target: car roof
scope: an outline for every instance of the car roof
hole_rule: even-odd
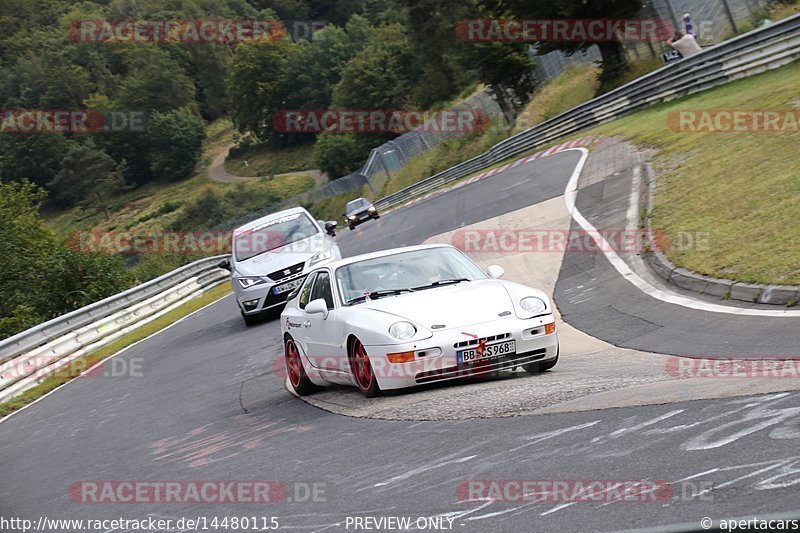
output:
[[[347,205],[349,205],[353,204],[357,202],[362,203],[362,202],[371,203],[366,198],[362,197],[358,198],[357,198],[350,201]]]
[[[334,270],[341,267],[354,263],[366,260],[395,255],[402,253],[423,250],[449,248],[458,249],[453,246],[448,244],[429,244],[427,245],[420,245],[396,248],[364,254],[329,262],[321,266]]]
[[[286,216],[298,213],[303,213],[308,214],[309,218],[313,219],[305,208],[301,207],[295,207],[278,212],[269,214],[265,216],[252,221],[239,227],[234,230],[233,235],[237,235],[252,229],[258,227],[266,222]]]

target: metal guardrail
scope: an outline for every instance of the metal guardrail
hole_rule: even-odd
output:
[[[413,198],[468,176],[523,152],[538,149],[568,135],[602,124],[656,103],[665,102],[780,67],[800,58],[800,14],[707,48],[699,54],[666,66],[522,132],[495,145],[483,154],[420,181],[374,202],[377,208],[383,210],[402,204]]]
[[[198,260],[138,286],[56,318],[0,341],[0,402],[25,390],[73,360],[118,338],[128,332],[152,320],[229,278],[229,272],[218,268],[217,264],[225,255]]]

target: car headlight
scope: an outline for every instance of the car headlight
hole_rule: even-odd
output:
[[[402,321],[393,324],[389,329],[389,332],[391,336],[398,340],[406,340],[411,338],[415,335],[417,331],[415,327],[412,323],[406,321]]]
[[[541,299],[537,297],[526,297],[521,299],[519,304],[522,309],[528,312],[535,314],[540,314],[546,311],[547,307],[546,303]]]
[[[357,216],[353,215],[348,215],[347,219],[348,218],[350,220],[356,220],[357,218]]]
[[[266,282],[262,278],[258,277],[238,277],[238,281],[241,287],[245,289]]]
[[[317,253],[309,259],[308,267],[310,267],[320,262],[324,261],[329,260],[333,257],[332,253],[330,249],[328,249]]]
[[[375,212],[376,210],[376,208],[374,206],[370,206],[368,209],[369,212]]]

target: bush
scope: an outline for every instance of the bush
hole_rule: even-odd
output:
[[[381,144],[383,140],[367,139],[351,134],[340,134],[326,133],[319,136],[314,147],[314,158],[316,166],[328,174],[332,180],[349,174],[359,169],[366,161],[372,148]]]
[[[224,199],[211,188],[208,188],[194,200],[186,205],[183,210],[178,216],[170,225],[170,229],[175,230],[183,230],[187,231],[205,229],[222,223],[230,217]]]

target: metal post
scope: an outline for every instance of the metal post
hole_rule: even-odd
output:
[[[677,15],[671,0],[665,0],[666,5],[668,9],[670,17],[671,17],[675,25],[675,30],[681,30],[682,26],[681,21],[683,19],[679,19]]]
[[[425,151],[430,151],[431,149],[430,145],[429,144],[424,137],[421,132],[417,130],[418,131],[415,131],[419,137],[422,143],[425,148]]]
[[[377,200],[378,198],[377,192],[375,190],[373,186],[369,177],[363,174],[358,174],[360,175],[364,178],[371,192],[372,192],[373,200]]]
[[[377,151],[376,153],[387,176],[387,179],[391,179],[391,176],[387,166],[380,151]]]
[[[735,14],[732,9],[729,0],[721,0],[724,7],[727,15],[731,23],[733,29],[736,34],[740,32],[738,24],[736,20]]]

